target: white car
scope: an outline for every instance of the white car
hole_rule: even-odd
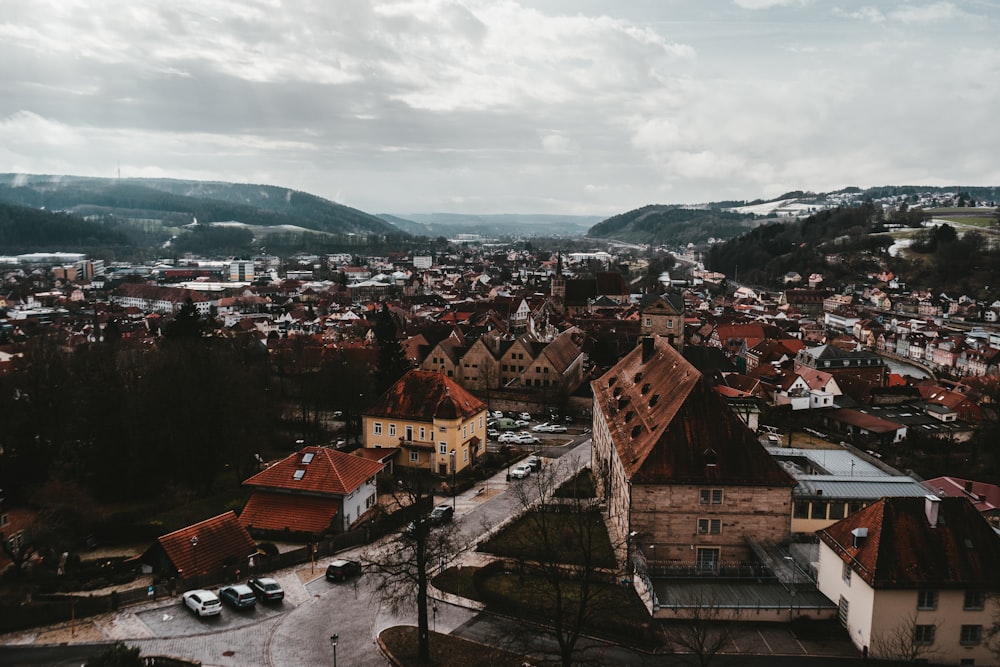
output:
[[[185,592],[182,597],[185,605],[200,617],[211,616],[220,614],[222,606],[221,601],[217,595],[210,591],[202,589],[196,589]]]
[[[496,419],[502,419],[504,416],[502,412],[500,411],[495,411],[492,413],[492,417]]]
[[[531,420],[531,416],[528,412],[523,412],[519,414],[520,419],[529,421]]]
[[[567,433],[567,427],[559,424],[550,425],[547,431],[551,433]]]
[[[538,438],[532,435],[528,434],[519,434],[516,438],[515,442],[518,444],[536,444],[540,442]]]
[[[527,465],[519,465],[511,470],[510,473],[511,478],[518,479],[523,479],[529,477],[531,473],[531,468]]]
[[[487,430],[487,433],[488,437],[496,439],[500,436],[500,432],[496,429],[492,428]]]
[[[549,427],[549,423],[545,422],[532,427],[532,432],[547,432]]]
[[[515,426],[518,427],[525,427],[529,425],[530,421],[522,419],[519,419],[514,422]]]
[[[501,443],[512,443],[516,441],[517,435],[512,432],[507,432],[501,433],[497,439]]]

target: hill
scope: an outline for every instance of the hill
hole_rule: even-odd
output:
[[[132,252],[137,244],[126,231],[114,225],[109,225],[64,213],[56,213],[0,202],[0,246],[4,253],[16,254],[55,249],[96,252],[113,255]]]
[[[427,214],[407,214],[405,219],[383,214],[379,216],[396,224],[398,220],[409,225],[419,225],[423,230],[423,234],[453,238],[459,234],[475,234],[492,238],[513,236],[517,237],[548,236],[573,237],[583,235],[589,227],[601,219],[597,216],[587,216],[544,214],[474,214],[431,213]],[[398,225],[405,231],[409,229],[406,225]]]
[[[67,212],[89,217],[107,216],[149,224],[159,222],[166,228],[181,226],[196,220],[200,223],[237,222],[259,227],[283,227],[340,235],[363,235],[398,234],[398,230],[377,217],[307,193],[273,186],[163,179],[119,179],[12,174],[0,174],[0,200],[23,206]]]
[[[758,217],[752,213],[742,213],[725,210],[726,202],[703,208],[690,208],[677,205],[649,205],[607,219],[593,226],[587,233],[588,237],[613,239],[626,242],[657,245],[668,244],[673,246],[704,242],[710,238],[727,239],[741,235],[754,227]]]

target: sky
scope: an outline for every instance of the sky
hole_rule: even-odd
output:
[[[849,0],[140,0],[0,0],[0,172],[195,179],[269,184],[302,190],[372,213],[533,213],[610,216],[646,205],[769,198],[791,190],[829,191],[848,186],[909,185],[1000,185],[1000,0],[856,2]]]

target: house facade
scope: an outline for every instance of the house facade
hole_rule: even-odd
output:
[[[445,475],[461,471],[475,464],[477,458],[485,453],[486,433],[486,405],[452,379],[440,373],[412,369],[384,393],[363,415],[363,434],[366,448],[401,448],[401,454],[394,464],[411,468],[424,468],[435,474]]]
[[[819,532],[818,589],[839,607],[839,617],[855,645],[870,657],[897,660],[922,660],[937,664],[992,665],[998,661],[986,642],[998,608],[996,594],[1000,589],[1000,538],[966,498],[942,498],[929,494],[921,498],[885,498]]]
[[[600,492],[606,499],[613,542],[619,545],[619,557],[626,561],[632,549],[640,550],[645,558],[672,565],[692,566],[703,572],[716,572],[723,563],[751,559],[748,536],[766,536],[766,540],[780,541],[788,537],[794,480],[771,458],[756,438],[697,371],[662,337],[649,337],[592,385],[594,397],[592,462]]]

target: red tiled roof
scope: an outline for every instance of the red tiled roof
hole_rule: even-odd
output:
[[[162,536],[158,538],[158,542],[168,558],[184,579],[193,576],[196,561],[198,574],[208,573],[221,568],[226,560],[234,558],[239,562],[246,562],[248,557],[257,553],[256,543],[236,517],[235,512],[231,511]],[[192,538],[197,538],[197,545],[192,545]]]
[[[339,499],[324,497],[307,496],[261,491],[255,491],[239,516],[240,523],[248,528],[283,531],[287,530],[311,533],[321,533],[329,529],[340,509],[341,503]]]
[[[957,588],[982,587],[994,590],[1000,589],[1000,538],[966,498],[938,498],[938,524],[932,527],[925,513],[926,497],[898,497],[883,499],[818,532],[818,537],[846,562],[850,562],[855,572],[874,588]],[[867,528],[867,536],[855,548],[853,532],[857,528]]]
[[[364,414],[372,416],[430,422],[435,418],[446,419],[466,418],[485,410],[485,404],[454,381],[440,373],[420,370],[411,370],[378,398]]]
[[[382,470],[383,464],[368,459],[321,447],[310,446],[304,448],[244,481],[243,485],[263,489],[278,490],[286,492],[326,496],[330,497],[347,495],[359,487],[367,480]],[[298,470],[304,471],[299,480],[295,478]],[[311,453],[311,461],[306,461]]]
[[[627,477],[634,482],[652,484],[691,484],[702,483],[762,486],[794,486],[795,482],[767,452],[754,435],[693,366],[663,338],[654,335],[652,355],[644,362],[642,343],[592,385],[596,405],[602,411]]]

